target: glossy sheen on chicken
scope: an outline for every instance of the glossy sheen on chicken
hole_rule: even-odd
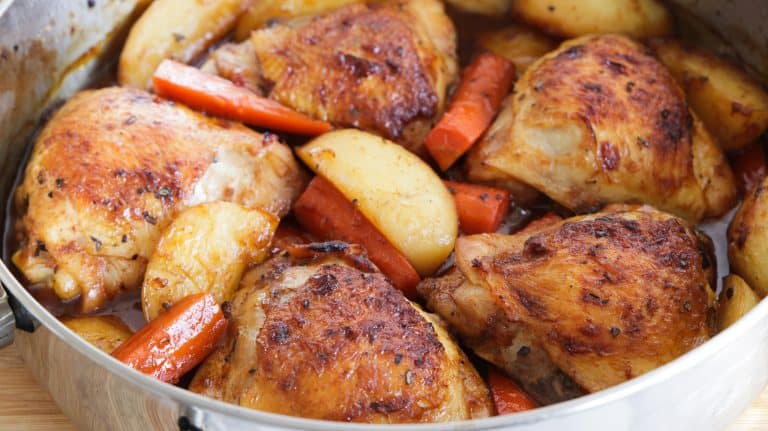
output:
[[[457,80],[457,68],[455,31],[439,0],[406,0],[382,5],[351,4],[330,13],[310,18],[301,18],[254,32],[251,39],[261,70],[262,87],[267,96],[299,111],[341,127],[361,128],[398,142],[417,152],[432,124],[443,111],[448,87]]]
[[[139,90],[118,88],[81,92],[60,109],[40,134],[26,169],[24,179],[15,196],[20,218],[21,248],[12,258],[29,281],[53,288],[62,300],[81,296],[82,311],[93,311],[121,291],[139,287],[149,258],[163,230],[181,209],[204,202],[220,200],[232,201],[247,207],[263,209],[277,215],[285,215],[304,184],[303,174],[287,146],[266,138],[239,124],[209,118]]]
[[[318,243],[291,249],[290,255],[272,259],[246,276],[231,305],[230,331],[226,343],[204,363],[192,381],[189,389],[216,399],[256,409],[297,416],[330,420],[379,423],[438,422],[485,417],[492,413],[487,389],[478,374],[435,316],[425,313],[409,301],[369,264],[358,256],[333,256],[349,247],[342,243]]]
[[[560,204],[579,212],[589,212],[607,203],[646,203],[694,221],[710,216],[722,215],[733,205],[736,195],[733,175],[723,154],[699,120],[690,113],[682,91],[667,70],[642,46],[625,37],[613,35],[590,36],[569,41],[531,66],[516,85],[515,91],[481,143],[472,149],[468,164],[470,178],[479,181],[494,181],[500,184],[517,182],[541,191]]]
[[[561,371],[587,392],[594,392],[617,384],[661,366],[706,341],[712,332],[713,293],[710,287],[713,264],[707,241],[680,219],[647,207],[634,209],[622,208],[564,220],[537,231],[510,235],[488,234],[461,237],[456,244],[456,271],[445,278],[425,281],[419,290],[428,300],[429,307],[445,317],[459,331],[470,346],[481,347],[476,352],[509,372],[546,401],[555,401],[579,395],[577,390],[557,373]]]

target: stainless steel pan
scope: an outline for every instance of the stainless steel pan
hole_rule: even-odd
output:
[[[375,430],[382,426],[343,424],[302,419],[250,410],[208,399],[145,376],[126,367],[73,334],[32,297],[9,270],[10,262],[0,262],[0,279],[10,295],[0,289],[0,347],[14,341],[39,382],[50,391],[55,401],[79,428],[93,430],[148,430],[152,429],[211,430],[272,430],[295,429],[330,430]],[[764,301],[741,320],[700,347],[669,364],[619,386],[574,400],[520,414],[459,423],[409,426],[387,426],[396,429],[443,430],[511,429],[518,430],[650,430],[677,429],[719,430],[731,423],[768,383],[768,302]],[[103,66],[113,60],[122,35],[147,1],[143,0],[0,0],[0,202],[7,202],[14,176],[21,162],[27,138],[47,108],[87,85]],[[768,78],[768,0],[678,0],[675,8],[685,25],[685,35],[722,52],[738,56],[758,74]],[[728,272],[723,253],[723,222],[706,227],[719,246],[720,275]],[[0,207],[0,219],[8,224],[8,212]]]

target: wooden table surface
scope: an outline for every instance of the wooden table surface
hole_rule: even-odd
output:
[[[59,410],[46,391],[39,387],[26,367],[16,349],[12,346],[0,351],[0,431],[41,431],[45,430],[68,431],[76,431],[69,421]],[[752,407],[744,413],[728,431],[749,431],[768,430],[768,391],[766,389]]]

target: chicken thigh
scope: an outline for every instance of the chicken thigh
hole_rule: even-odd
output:
[[[515,86],[515,91],[481,142],[471,150],[468,160],[469,179],[507,186],[518,195],[529,196],[531,188],[541,191],[558,203],[577,212],[589,212],[607,203],[633,203],[650,204],[693,221],[724,214],[735,203],[736,191],[732,172],[722,152],[702,124],[689,110],[683,92],[668,71],[641,45],[623,36],[604,35],[585,37],[568,41],[530,66]]]
[[[153,252],[163,230],[180,210],[204,202],[223,200],[268,211],[278,216],[284,215],[303,187],[305,178],[288,147],[238,124],[207,117],[139,90],[120,88],[108,88],[79,93],[60,109],[43,130],[36,142],[22,182],[15,195],[20,221],[21,248],[13,255],[13,261],[29,281],[53,289],[63,301],[80,297],[82,312],[94,311],[120,292],[140,287],[148,258]]]
[[[214,54],[213,60],[219,75],[233,78],[248,87],[259,87],[264,95],[310,116],[327,121],[340,128],[353,127],[367,130],[399,143],[418,153],[422,147],[422,141],[444,109],[448,89],[458,78],[455,29],[439,0],[404,0],[373,4],[350,4],[328,13],[278,22],[254,32],[246,46],[236,47],[227,44],[221,54]],[[233,55],[240,57],[241,61],[233,61]],[[256,63],[250,58],[255,55]]]
[[[456,245],[456,267],[445,277],[424,281],[419,287],[419,293],[427,299],[428,307],[442,316],[461,334],[463,341],[479,355],[507,371],[541,402],[549,403],[578,396],[581,391],[594,392],[638,376],[666,363],[706,341],[712,332],[714,295],[712,289],[714,263],[709,241],[678,218],[648,207],[618,207],[595,214],[567,219],[546,227],[513,235],[487,234],[461,237]]]
[[[366,259],[358,247],[336,242],[289,247],[287,252],[261,265],[245,276],[232,302],[229,333],[224,345],[203,363],[188,389],[216,399],[260,410],[318,419],[375,423],[438,422],[485,417],[492,413],[488,391],[478,374],[435,316],[426,313],[406,299]]]

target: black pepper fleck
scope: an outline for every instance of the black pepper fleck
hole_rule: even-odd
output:
[[[41,252],[45,252],[47,251],[46,246],[43,241],[37,239],[36,243],[36,247],[34,252],[34,256],[37,257]]]
[[[231,302],[227,301],[226,301],[221,304],[222,315],[223,314],[226,319],[230,319],[232,311],[232,307]]]
[[[169,187],[165,186],[163,186],[155,193],[155,197],[159,199],[171,196],[172,195],[172,191]]]
[[[146,211],[145,210],[142,214],[143,217],[145,221],[153,225],[154,225],[157,223],[157,219]]]

